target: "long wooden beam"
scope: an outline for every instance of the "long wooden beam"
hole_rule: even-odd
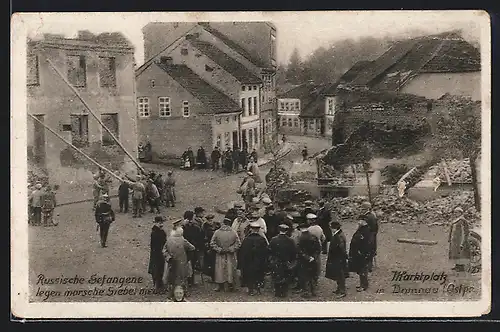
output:
[[[50,59],[45,59],[49,64],[60,77],[70,88],[74,94],[78,97],[85,107],[98,122],[108,133],[135,164],[144,174],[147,174],[145,170],[125,148],[115,135],[104,125],[100,119],[82,97],[78,91],[66,78],[52,62]]]
[[[107,172],[112,176],[120,181],[124,181],[124,180],[113,172],[102,165],[100,164],[80,149],[75,146],[70,142],[63,137],[54,130],[49,127],[44,123],[38,119],[33,115],[28,113],[29,116],[34,120],[40,124],[46,129],[52,133],[57,137],[67,144],[69,146],[81,154],[94,164]]]

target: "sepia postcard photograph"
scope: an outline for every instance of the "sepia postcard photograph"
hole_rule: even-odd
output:
[[[490,15],[483,11],[279,11],[271,12],[14,13],[11,20],[11,312],[18,318],[319,318],[348,317],[477,317],[489,313],[491,305],[490,157],[491,75]]]

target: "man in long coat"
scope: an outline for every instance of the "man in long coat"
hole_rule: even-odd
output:
[[[168,273],[167,282],[168,288],[171,293],[176,286],[181,286],[186,289],[186,285],[189,271],[187,252],[195,250],[195,247],[184,238],[182,227],[176,227],[167,239],[163,249],[163,253],[168,266]],[[183,220],[178,220],[175,224],[179,224]]]
[[[463,216],[463,210],[458,206],[454,211],[454,215],[455,219],[450,226],[450,231],[448,240],[449,244],[449,258],[454,265],[455,266],[451,269],[455,271],[461,272],[465,270],[465,266],[470,263],[471,255],[469,240],[469,226],[467,220]]]
[[[201,254],[204,249],[204,234],[202,228],[202,224],[199,220],[200,216],[203,217],[204,210],[199,207],[195,208],[196,214],[196,218],[188,219],[184,225],[184,235],[185,239],[191,243],[195,248],[195,250],[191,251],[188,256],[188,259],[191,265],[191,274],[188,278],[188,283],[190,286],[194,285],[194,278],[195,270],[197,269]]]
[[[266,207],[265,215],[264,215],[263,219],[265,220],[267,229],[267,238],[270,240],[276,236],[277,236],[279,232],[278,229],[279,224],[278,223],[278,218],[275,214],[275,210],[273,205]]]
[[[278,228],[280,233],[271,239],[269,247],[270,255],[269,259],[274,288],[274,293],[276,297],[287,297],[289,282],[292,275],[293,268],[296,263],[296,258],[297,252],[295,244],[291,238],[286,235],[289,226],[285,224],[281,224]]]
[[[218,146],[215,146],[215,147],[211,154],[211,159],[212,169],[213,171],[217,171],[218,170],[220,165],[221,153]]]
[[[232,173],[233,169],[233,163],[232,152],[230,147],[227,147],[227,150],[224,152],[223,157],[224,169],[226,174],[228,174]]]
[[[167,178],[164,182],[165,203],[166,207],[172,206],[170,207],[175,207],[176,196],[175,195],[175,180],[173,177],[173,172],[169,170],[167,174]]]
[[[377,253],[377,236],[379,228],[378,220],[376,215],[372,209],[371,203],[365,200],[361,205],[363,217],[366,221],[369,228],[372,233],[372,253],[373,251],[372,258],[368,265],[368,272],[372,272],[373,266],[373,262]]]
[[[236,276],[237,252],[241,244],[240,240],[236,232],[231,227],[231,220],[225,218],[222,225],[218,230],[215,231],[210,243],[211,248],[215,253],[215,272],[214,270],[215,283],[217,283],[216,291],[221,291],[226,283],[230,290],[234,290],[234,285]]]
[[[250,224],[250,233],[242,242],[239,252],[239,257],[242,274],[242,281],[248,288],[248,294],[252,296],[256,294],[256,292],[260,294],[261,284],[264,278],[267,267],[267,262],[268,250],[267,239],[260,234],[261,225],[255,221]]]
[[[200,147],[197,152],[196,160],[197,166],[201,168],[201,169],[205,169],[207,164],[207,159],[206,154],[204,148],[200,146]]]
[[[318,273],[317,264],[317,260],[319,259],[321,252],[321,245],[317,238],[309,232],[309,227],[305,222],[299,225],[301,232],[298,243],[299,267],[300,278],[303,288],[303,292],[302,296],[307,298],[312,296],[316,296],[316,282],[315,282]]]
[[[341,229],[341,224],[334,220],[330,225],[332,230],[331,240],[327,259],[325,277],[337,282],[337,288],[335,292],[337,298],[342,298],[346,296],[346,274],[348,273],[347,268],[347,260],[346,239],[344,234]]]
[[[163,276],[165,265],[165,259],[163,255],[162,250],[165,244],[166,240],[166,234],[163,228],[164,219],[160,216],[155,216],[154,223],[151,231],[150,250],[150,256],[148,268],[148,273],[152,276],[154,287],[158,290],[163,288]]]
[[[215,279],[214,273],[215,265],[215,253],[210,246],[210,242],[216,230],[220,227],[220,223],[214,221],[215,216],[212,214],[206,215],[206,219],[202,226],[204,237],[204,256],[202,269],[203,273],[211,277],[212,281],[216,280]]]
[[[373,234],[363,216],[362,216],[358,223],[358,228],[352,237],[349,249],[349,270],[358,274],[360,279],[360,285],[356,287],[357,291],[362,291],[367,290],[369,284],[368,281],[368,271],[369,265],[373,257]]]
[[[330,228],[330,224],[333,220],[332,219],[332,214],[330,210],[325,206],[325,200],[324,202],[323,200],[319,202],[319,209],[316,214],[317,214],[317,221],[318,225],[322,228],[323,232],[325,235],[325,241],[322,242],[322,253],[325,254],[327,253],[328,243],[330,241],[332,234],[332,232]]]
[[[115,216],[114,212],[111,207],[108,194],[103,194],[98,202],[97,201],[95,212],[95,219],[98,225],[99,230],[100,234],[100,242],[102,248],[106,247],[106,243],[108,235],[110,224],[115,220]]]
[[[237,172],[239,171],[240,159],[240,152],[239,147],[234,147],[232,154],[233,166],[235,172]]]

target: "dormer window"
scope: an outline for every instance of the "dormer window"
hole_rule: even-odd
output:
[[[181,51],[181,55],[185,56],[188,55],[188,49],[186,48],[182,48]]]
[[[242,91],[245,91],[246,90],[246,86],[242,86]]]
[[[155,87],[155,80],[150,80],[150,87],[153,88]]]

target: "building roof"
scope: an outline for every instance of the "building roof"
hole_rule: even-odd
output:
[[[457,32],[451,31],[442,34],[420,37],[396,42],[392,47],[373,62],[364,66],[349,84],[355,86],[366,86],[376,90],[384,90],[397,91],[407,82],[420,73],[436,72],[459,73],[463,72],[480,71],[480,51],[463,39]]]
[[[325,112],[324,105],[325,100],[324,98],[326,93],[331,87],[331,85],[323,84],[321,85],[317,85],[315,89],[311,93],[307,103],[303,103],[301,108],[300,117],[306,118],[310,118],[323,117]]]
[[[262,80],[251,72],[244,66],[240,63],[232,58],[212,44],[202,41],[196,40],[192,40],[191,43],[196,48],[210,58],[233,76],[242,83],[257,84],[262,84]]]
[[[221,114],[241,112],[240,106],[223,93],[210,85],[185,65],[165,65],[167,64],[157,62],[156,65],[162,69],[178,83],[201,102],[205,105],[210,114]]]
[[[340,77],[339,82],[340,83],[348,83],[355,79],[360,73],[371,65],[375,61],[358,61],[348,70]]]
[[[108,33],[103,33],[95,35],[87,31],[79,31],[77,38],[69,38],[62,35],[45,33],[42,38],[28,39],[28,45],[31,47],[46,47],[63,49],[72,48],[105,49],[111,49],[129,53],[134,51],[134,46],[123,34],[118,32]]]
[[[225,44],[243,56],[248,60],[259,67],[263,68],[267,67],[262,60],[257,58],[252,55],[243,47],[218,30],[211,26],[209,22],[199,22],[197,23],[207,31],[219,39]]]
[[[311,94],[321,85],[310,83],[303,83],[279,95],[278,98],[283,99],[300,99],[303,103],[307,100],[311,98]]]

